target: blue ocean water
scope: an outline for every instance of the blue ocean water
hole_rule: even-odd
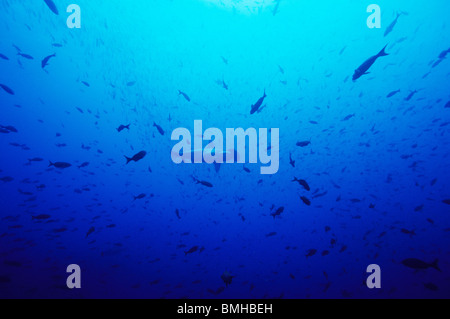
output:
[[[450,61],[449,1],[376,1],[381,9],[381,29],[367,27],[369,1],[228,0],[185,0],[75,1],[81,9],[81,28],[68,28],[66,9],[73,1],[54,0],[58,15],[44,1],[0,0],[0,207],[0,298],[450,298],[450,172],[449,168],[450,124]],[[203,120],[203,128],[258,128],[279,129],[279,171],[272,175],[260,175],[261,164],[176,164],[171,160],[172,132],[179,127],[193,130],[195,120]],[[82,289],[69,290],[66,285],[68,264],[80,265]],[[381,289],[367,288],[367,267],[373,263],[381,266]],[[353,81],[354,71],[373,55],[378,58],[365,75]],[[146,157],[126,164],[125,156],[130,158],[144,150]],[[251,108],[267,92],[259,111],[250,115]],[[385,45],[388,56],[376,56]],[[224,274],[232,277],[231,284],[224,283]]]

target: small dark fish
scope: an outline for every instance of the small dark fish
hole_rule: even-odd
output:
[[[309,185],[308,184],[305,180],[300,180],[295,177],[294,176],[294,180],[291,182],[297,182],[302,186],[306,189],[305,190],[309,191],[311,190]]]
[[[311,201],[307,198],[303,196],[299,198],[304,202],[302,203],[306,204],[304,205],[311,206]]]
[[[197,246],[195,246],[191,248],[187,251],[185,251],[185,256],[188,256],[186,255],[191,254],[197,251],[198,251],[199,247]]]
[[[163,136],[165,135],[165,133],[163,129],[160,127],[162,126],[160,126],[155,123],[152,125],[157,128],[158,132]]]
[[[0,53],[0,58],[5,60],[9,60],[10,59],[6,56]]]
[[[63,47],[63,45],[58,43],[53,43],[52,46],[55,47],[59,48]]]
[[[310,145],[311,143],[311,141],[301,141],[303,142],[298,142],[296,145],[299,147],[306,147]]]
[[[196,183],[199,184],[200,184],[206,187],[212,188],[214,186],[210,183],[205,181],[196,180]]]
[[[35,58],[30,55],[19,52],[18,55],[26,59],[31,60],[35,60],[33,59]]]
[[[265,91],[264,89],[264,93],[263,97],[260,98],[255,104],[251,106],[251,111],[250,113],[251,115],[257,112],[262,105],[264,101],[267,96]]]
[[[47,167],[51,167],[53,166],[59,169],[65,169],[71,167],[72,165],[68,163],[63,162],[59,162],[53,163],[50,161],[49,162],[49,166]]]
[[[267,234],[266,235],[267,238],[272,237],[277,235],[277,233],[275,232],[271,232]]]
[[[50,59],[57,56],[55,55],[57,54],[53,54],[53,55],[48,56],[42,60],[41,65],[42,69],[43,69],[47,66]]]
[[[230,89],[229,88],[225,81],[223,79],[222,82],[222,87],[226,90]]]
[[[387,98],[390,98],[401,92],[401,90],[395,90],[397,91],[393,91],[387,95]]]
[[[86,235],[86,238],[90,235],[95,232],[95,227],[91,227],[88,231]]]
[[[398,21],[399,17],[403,14],[402,13],[398,13],[396,18],[395,19],[387,28],[384,34],[384,38],[385,37],[390,34],[393,30]]]
[[[140,152],[132,157],[133,158],[129,158],[125,156],[125,157],[127,161],[126,165],[127,164],[128,164],[132,161],[137,162],[143,159],[147,154],[145,151],[142,151]]]
[[[418,91],[416,90],[414,91],[412,91],[405,99],[405,101],[409,101],[413,98],[416,93],[418,93]]]
[[[51,11],[57,15],[59,15],[58,9],[57,8],[55,4],[52,0],[44,0],[47,5]]]
[[[7,93],[11,95],[15,95],[14,91],[7,86],[3,84],[0,84],[0,87]]]
[[[9,132],[18,133],[18,131],[15,127],[11,126],[4,126],[0,125],[0,127],[9,131]]]
[[[445,106],[444,108],[450,108],[450,100]]]
[[[90,87],[90,84],[88,82],[82,81],[80,82],[86,86],[86,87]]]
[[[51,218],[51,216],[46,214],[40,214],[42,215],[32,216],[32,220],[45,220]]]
[[[230,284],[231,286],[232,280],[235,276],[231,276],[231,274],[227,271],[225,271],[221,276],[221,278],[224,282],[226,285],[227,288]]]
[[[289,158],[290,156],[290,165],[295,168],[295,162],[292,158],[292,154],[290,152]]]
[[[390,55],[385,52],[385,50],[387,46],[387,44],[378,54],[372,57],[367,60],[357,69],[356,70],[353,76],[353,80],[354,82],[358,79],[364,75],[369,74],[367,71],[371,68],[372,65],[376,62],[378,58]]]
[[[179,95],[182,95],[189,103],[191,101],[190,97],[185,93],[179,90]]]
[[[275,0],[275,6],[272,12],[273,16],[277,16],[276,15],[279,11],[279,7],[282,0]]]
[[[429,268],[433,268],[441,272],[441,271],[438,266],[438,262],[437,258],[433,263],[430,264],[425,262],[418,259],[413,258],[411,259],[407,259],[403,261],[402,262],[403,265],[409,268],[411,268],[417,270],[425,270]]]
[[[313,257],[317,252],[317,250],[315,249],[310,249],[307,253],[306,258],[311,257]]]
[[[356,116],[356,114],[352,114],[347,116],[343,119],[342,118],[342,122],[347,121]]]
[[[271,215],[275,220],[276,216],[280,216],[284,211],[284,207],[279,207],[281,208],[278,208],[276,212],[271,214]]]
[[[129,87],[134,86],[136,83],[136,81],[130,81],[132,82],[128,82],[127,85]]]
[[[444,204],[450,205],[450,199],[446,199],[442,201]]]
[[[412,231],[410,231],[406,229],[401,229],[401,232],[404,234],[411,236],[411,238],[414,236],[416,236],[416,234],[414,230]]]
[[[181,219],[180,213],[178,209],[176,209],[175,213],[178,219]]]
[[[6,177],[0,178],[0,181],[3,181],[4,183],[11,182],[15,179],[14,178],[7,176]]]
[[[146,194],[141,194],[139,195],[134,197],[134,201],[139,200],[137,199],[142,199],[146,197]]]
[[[89,162],[86,162],[82,163],[82,164],[77,167],[79,168],[83,168],[89,166],[90,163]]]
[[[130,128],[130,126],[131,124],[127,125],[120,125],[118,129],[117,127],[117,130],[119,133],[125,129],[129,130]]]

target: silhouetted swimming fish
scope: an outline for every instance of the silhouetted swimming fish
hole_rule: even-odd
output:
[[[3,84],[0,84],[0,87],[6,92],[11,95],[14,95],[15,94],[14,91],[7,86]]]
[[[205,181],[201,181],[195,178],[194,177],[194,182],[195,180],[197,184],[200,184],[206,187],[212,188],[214,186],[210,183]]]
[[[264,89],[264,94],[255,104],[251,106],[251,110],[250,113],[251,115],[257,112],[262,105],[264,101],[267,96],[265,91]]]
[[[395,90],[397,91],[393,91],[387,95],[387,98],[390,98],[397,94],[401,92],[401,90]]]
[[[55,4],[52,0],[44,0],[47,5],[50,9],[51,11],[57,15],[59,15],[58,9],[57,8]]]
[[[306,181],[304,180],[300,180],[295,177],[294,176],[294,180],[291,182],[297,182],[302,186],[306,189],[304,190],[310,191],[310,187]]]
[[[161,126],[158,125],[154,122],[153,126],[156,127],[159,133],[164,136],[165,132],[164,131],[161,127]]]
[[[311,141],[301,141],[303,142],[298,142],[296,145],[299,147],[305,147],[311,144]]]
[[[444,204],[450,205],[450,199],[446,199],[442,201]]]
[[[190,97],[185,93],[179,90],[179,95],[182,95],[189,103],[191,101]]]
[[[356,114],[352,114],[345,117],[345,118],[341,120],[342,122],[347,121],[356,116]]]
[[[53,54],[53,55],[48,56],[42,60],[41,65],[42,69],[43,69],[47,66],[50,59],[57,56],[55,55],[57,54]]]
[[[86,162],[82,163],[82,164],[77,167],[79,168],[83,168],[89,166],[89,162]]]
[[[403,14],[401,13],[397,13],[397,17],[395,19],[387,28],[384,34],[384,38],[385,37],[390,34],[393,30],[398,21],[399,17]]]
[[[86,238],[90,235],[95,232],[95,227],[91,227],[88,231],[86,235]]]
[[[311,249],[309,250],[308,251],[306,257],[306,258],[311,257],[313,257],[317,252],[317,250],[315,249]]]
[[[17,133],[18,133],[18,131],[15,127],[11,126],[4,126],[0,125],[0,128],[4,129],[10,132]],[[22,146],[24,145],[19,145]]]
[[[353,76],[353,81],[355,81],[364,75],[369,73],[367,72],[370,68],[376,61],[379,57],[387,56],[390,55],[386,53],[385,50],[387,46],[387,44],[378,54],[370,58],[363,63],[359,68],[355,70],[355,72]]]
[[[303,202],[305,205],[309,206],[311,205],[311,201],[307,198],[303,196],[300,197],[300,198]]]
[[[117,127],[117,130],[119,133],[125,129],[129,130],[131,124],[127,125],[120,125],[118,129]]]
[[[30,55],[19,52],[18,55],[24,57],[26,59],[31,60],[35,60],[33,59],[35,58]]]
[[[185,254],[186,257],[188,254],[191,254],[199,250],[198,249],[199,247],[197,246],[195,246],[189,249],[189,250],[184,252]]]
[[[276,216],[280,216],[284,211],[284,207],[279,207],[281,208],[278,208],[276,212],[271,214],[271,215],[275,220]]]
[[[146,197],[146,194],[141,194],[139,195],[134,197],[134,201],[139,200],[137,199],[142,199]]]
[[[295,164],[296,162],[292,159],[292,155],[290,152],[289,157],[290,165],[295,168]]]
[[[9,60],[10,59],[6,56],[0,53],[0,58],[5,60]]]
[[[438,262],[437,258],[433,263],[430,264],[420,260],[418,259],[412,258],[410,259],[406,259],[401,262],[404,266],[417,270],[425,270],[429,268],[433,268],[441,272],[441,271],[438,266]]]
[[[144,158],[145,157],[147,153],[144,151],[142,151],[138,153],[131,158],[129,158],[125,156],[125,157],[127,161],[126,165],[127,164],[128,164],[132,161],[137,162]]]
[[[418,93],[418,91],[416,90],[412,91],[411,91],[409,95],[405,98],[405,101],[409,101],[413,98],[416,93]]]
[[[227,288],[232,282],[232,279],[236,276],[232,276],[228,271],[225,271],[221,276],[221,278],[224,282],[226,285]]]
[[[65,169],[71,167],[72,165],[68,163],[63,162],[59,162],[53,163],[50,161],[49,162],[49,166],[47,167],[51,167],[53,166],[60,169]]]

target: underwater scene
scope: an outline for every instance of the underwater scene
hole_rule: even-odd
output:
[[[134,298],[165,299],[450,298],[450,2],[446,0],[421,1],[245,0],[34,0],[0,0],[0,298]]]

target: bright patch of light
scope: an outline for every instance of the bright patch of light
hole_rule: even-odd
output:
[[[220,7],[220,8],[233,11],[246,14],[253,14],[260,13],[266,10],[272,10],[277,7],[277,5],[281,0],[202,0],[210,4]]]

